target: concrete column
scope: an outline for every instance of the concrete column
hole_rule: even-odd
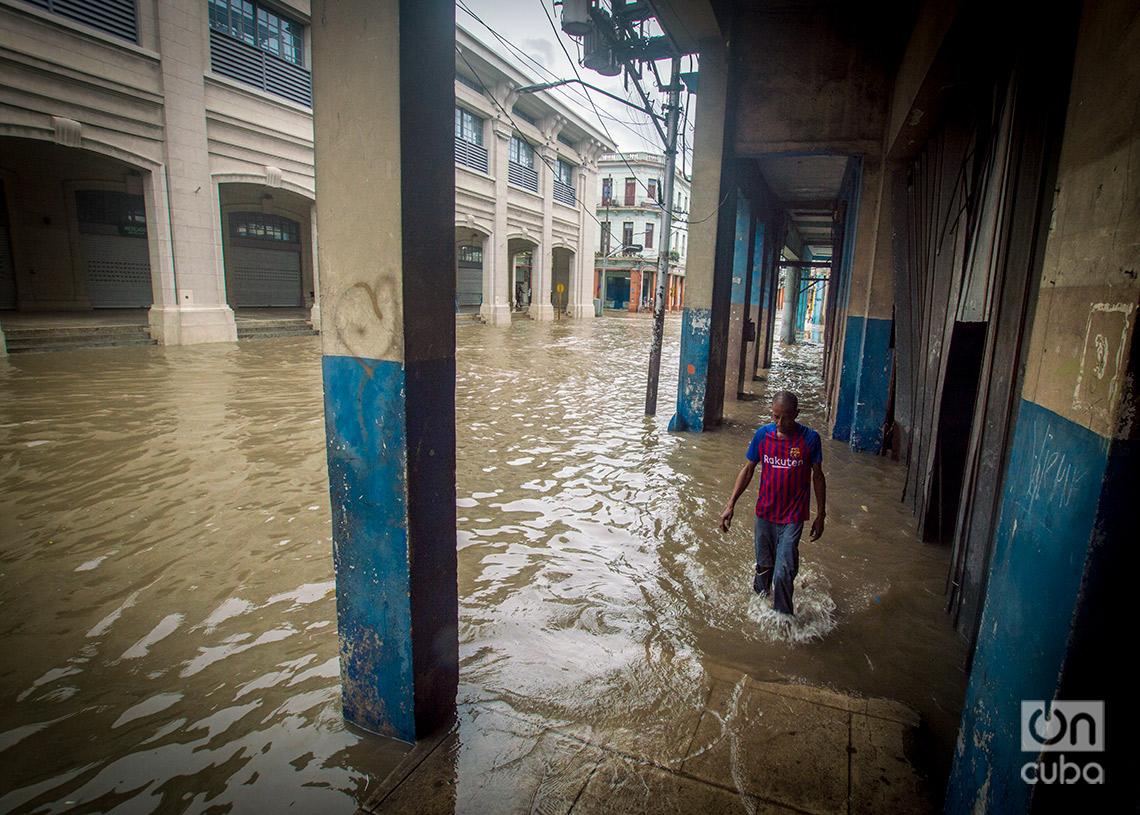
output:
[[[535,164],[539,175],[539,190],[542,197],[542,235],[540,245],[535,251],[532,273],[532,297],[529,313],[534,320],[554,320],[554,309],[551,303],[551,281],[553,230],[553,190],[554,174],[551,168],[557,157],[556,152],[548,146],[541,145],[535,148],[536,158]]]
[[[726,132],[728,64],[726,49],[722,43],[708,43],[701,51],[699,77],[701,93],[697,95],[697,113],[693,153],[693,179],[691,197],[689,242],[682,320],[677,409],[669,424],[671,430],[703,431],[707,419],[714,421],[720,407],[714,407],[714,415],[706,416],[712,376],[720,379],[713,391],[723,391],[723,372],[710,374],[710,347],[713,331],[714,275],[721,210],[729,214],[727,233],[731,248],[732,228],[735,206],[720,206],[726,192],[735,189],[732,179],[723,178]]]
[[[743,373],[746,344],[743,337],[744,325],[748,315],[748,300],[750,296],[750,262],[751,242],[755,237],[753,212],[750,200],[737,193],[730,306],[728,321],[728,330],[725,375],[725,393],[727,398],[737,399],[744,391]]]
[[[867,253],[875,221],[866,222],[865,215],[868,208],[873,208],[875,202],[864,200],[864,193],[869,189],[861,161],[855,168],[849,170],[840,194],[840,200],[847,202],[841,256],[833,259],[832,279],[839,282],[834,323],[839,330],[834,338],[833,353],[839,357],[839,376],[829,396],[834,409],[831,431],[833,439],[849,442],[853,422],[859,372],[862,356],[862,339],[865,317],[861,313],[860,300],[857,296],[852,306],[851,292],[863,292],[870,281],[870,258]]]
[[[883,429],[887,411],[894,357],[894,350],[891,346],[894,298],[894,256],[893,233],[890,170],[876,163],[865,170],[864,177],[877,184],[869,214],[874,223],[873,252],[870,278],[867,282],[865,296],[859,306],[863,317],[859,370],[852,420],[850,443],[852,450],[879,453],[883,443]]]
[[[310,320],[313,328],[319,331],[321,327],[320,294],[320,270],[318,258],[317,208],[315,202],[310,208],[310,233],[311,237],[310,250],[312,254],[312,260],[314,295],[313,305],[311,309]]]
[[[318,0],[313,4],[314,126],[324,332],[322,337],[327,446],[332,506],[343,710],[347,720],[368,730],[409,741],[433,732],[453,718],[458,678],[454,393],[454,183],[452,109],[454,65],[454,5],[440,0]]]
[[[503,122],[494,119],[490,123],[490,160],[495,186],[493,233],[486,242],[487,249],[484,259],[484,301],[480,310],[481,316],[490,325],[510,324],[510,304],[513,300],[513,290],[510,283],[511,274],[507,235],[508,229],[507,213],[508,185],[507,169],[509,154],[510,126]]]
[[[768,220],[757,220],[753,242],[752,269],[752,285],[749,306],[749,314],[754,316],[755,324],[755,340],[752,351],[752,361],[745,376],[754,381],[757,376],[761,351],[764,345],[763,336],[766,296],[764,268],[765,252],[765,245],[769,237]]]
[[[164,96],[163,106],[165,179],[173,260],[173,300],[156,301],[149,314],[152,335],[165,344],[186,344],[236,340],[235,317],[226,303],[217,189],[210,175],[203,76],[206,69],[205,32],[209,32],[205,5],[159,0],[155,8]]]
[[[789,266],[785,271],[784,297],[782,310],[780,339],[783,344],[796,344],[799,324],[801,317],[798,310],[801,272],[801,266]]]
[[[852,449],[877,453],[881,448],[894,355],[890,343],[894,297],[894,253],[890,202],[883,197],[890,194],[882,161],[863,159],[855,232],[848,231],[845,250],[850,249],[851,262],[848,292],[853,292],[846,309],[841,368],[833,438],[850,442]]]
[[[582,153],[584,160],[579,171],[577,189],[579,213],[579,233],[578,248],[575,254],[571,288],[570,314],[574,319],[593,318],[595,314],[593,303],[595,278],[594,268],[596,233],[597,227],[595,213],[597,190],[596,170],[594,164],[599,147],[589,147]]]

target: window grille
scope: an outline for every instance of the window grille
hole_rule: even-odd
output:
[[[557,159],[556,166],[556,176],[553,187],[553,196],[554,200],[570,206],[576,206],[576,194],[574,184],[574,166],[561,159]]]
[[[210,33],[211,51],[211,70],[215,73],[238,81],[277,96],[307,107],[312,107],[312,81],[310,71],[247,43],[212,29]]]
[[[512,136],[510,142],[509,150],[508,181],[517,186],[532,192],[538,192],[538,175],[534,168],[534,151],[530,144],[520,138]]]
[[[456,162],[483,173],[488,173],[488,152],[483,145],[484,120],[461,107],[455,107],[455,158]]]
[[[300,243],[300,230],[298,222],[278,215],[256,212],[236,212],[230,214],[230,237],[236,238],[260,240],[287,243]]]
[[[303,26],[299,23],[269,10],[250,0],[209,0],[209,18],[212,29],[229,35],[248,44],[259,48],[299,66],[303,66]]]
[[[88,0],[24,0],[31,5],[44,9],[48,12],[73,21],[78,22],[105,33],[133,43],[138,43],[137,14],[135,0],[102,0],[95,2]]]

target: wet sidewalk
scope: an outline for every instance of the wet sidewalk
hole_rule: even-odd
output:
[[[860,813],[922,813],[936,811],[906,753],[920,720],[915,712],[901,703],[880,699],[858,699],[818,688],[757,681],[727,670],[713,676],[701,706],[667,713],[673,727],[670,739],[644,739],[639,732],[603,730],[523,716],[495,702],[462,705],[457,725],[448,734],[419,742],[357,813],[575,813],[817,813],[821,815],[854,815]]]

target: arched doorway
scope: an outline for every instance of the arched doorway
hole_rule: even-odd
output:
[[[556,314],[569,313],[572,294],[571,285],[571,270],[573,266],[574,254],[572,250],[562,247],[556,247],[552,253],[551,282],[550,302]]]
[[[513,238],[508,241],[509,275],[509,288],[512,311],[525,313],[529,311],[535,295],[533,288],[537,244],[525,238]]]
[[[145,169],[87,149],[61,146],[36,139],[3,138],[0,156],[0,308],[27,311],[61,310],[76,314],[93,309],[146,309],[153,305],[155,292],[161,289],[151,262],[153,256],[144,187]]]
[[[310,233],[310,202],[299,194],[280,188],[250,183],[222,183],[218,184],[227,304],[232,308],[299,308],[312,306],[315,295]]]
[[[484,283],[485,237],[482,233],[468,227],[456,227],[456,313],[479,313],[485,300]]]

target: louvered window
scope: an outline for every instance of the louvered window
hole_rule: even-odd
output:
[[[138,42],[137,13],[135,0],[24,0],[30,4],[67,19],[84,24],[102,32],[134,43]]]
[[[538,175],[534,168],[534,151],[530,144],[515,136],[511,136],[509,147],[508,181],[517,186],[534,192],[538,192]]]
[[[457,162],[483,173],[488,173],[488,153],[483,144],[484,120],[463,108],[455,107],[455,157]]]
[[[574,184],[574,166],[561,159],[557,159],[556,166],[556,176],[553,187],[553,199],[569,206],[576,206],[576,194]]]
[[[209,15],[211,30],[211,71],[311,108],[312,94],[311,73],[304,68],[303,25],[246,0],[209,0]]]

